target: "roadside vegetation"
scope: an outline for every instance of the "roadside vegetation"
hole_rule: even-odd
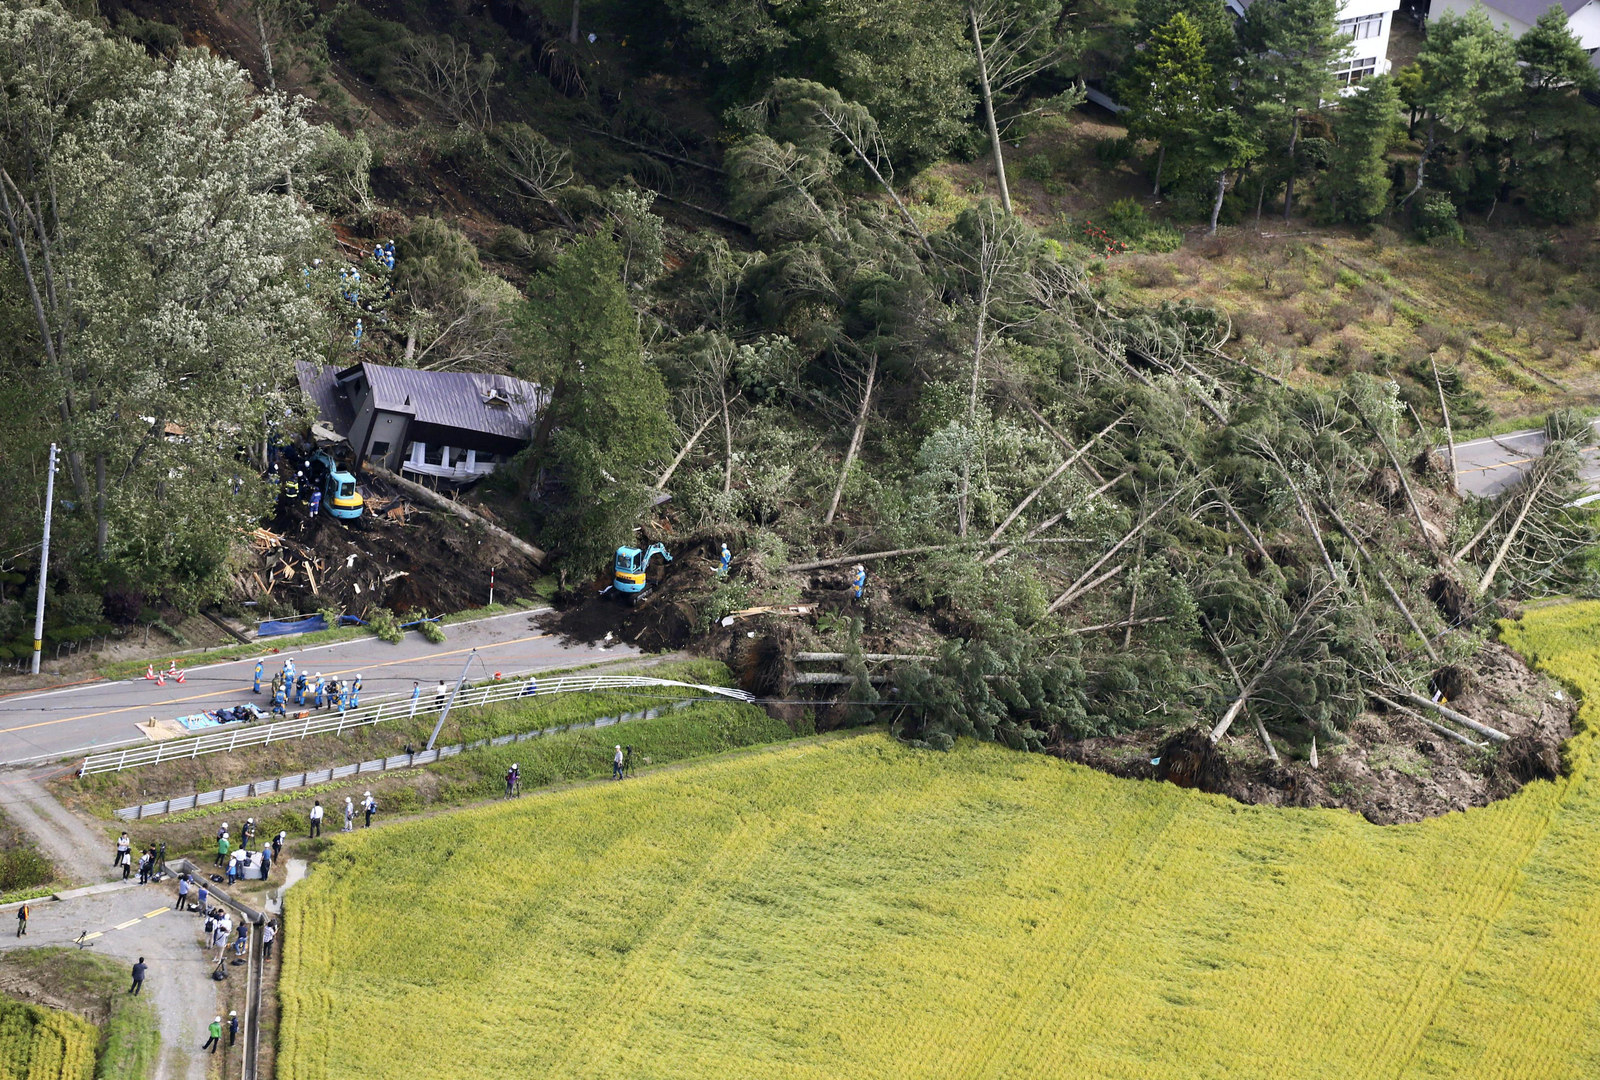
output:
[[[76,949],[54,948],[26,948],[0,953],[0,976],[9,992],[26,992],[29,1002],[0,998],[0,1075],[23,1080],[146,1080],[154,1076],[160,1053],[160,1038],[155,1011],[149,999],[127,996],[125,965]]]

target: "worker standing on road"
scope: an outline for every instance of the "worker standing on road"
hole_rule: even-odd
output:
[[[362,688],[362,676],[360,673],[356,673],[352,681],[352,692],[358,695]]]
[[[292,680],[298,671],[294,660],[291,656],[284,661],[283,670],[286,678]]]
[[[23,903],[19,908],[17,914],[17,919],[18,927],[16,936],[19,938],[26,935],[27,931],[27,924],[30,913],[30,908],[27,903]]]
[[[144,982],[147,966],[144,956],[140,956],[132,968],[132,982],[128,994],[139,996]]]
[[[349,695],[350,709],[359,709],[360,677],[358,674],[350,687]]]
[[[175,905],[175,910],[183,910],[187,905],[187,900],[189,892],[189,879],[187,873],[180,876],[178,884],[178,894],[177,901]]]
[[[324,812],[319,799],[314,805],[310,812],[310,827],[309,838],[315,838],[319,836],[321,831]]]
[[[319,672],[314,677],[315,688],[314,689],[314,703],[316,708],[320,710],[325,708],[326,704],[326,683]]]
[[[720,567],[718,573],[719,577],[727,577],[730,571],[731,559],[731,553],[728,546],[725,542],[721,544],[720,561]]]
[[[255,664],[253,676],[253,693],[260,696],[261,690],[261,682],[263,674],[263,662],[259,659]]]
[[[279,686],[275,692],[273,701],[272,714],[281,716],[286,715],[286,696],[283,687]]]
[[[436,710],[442,710],[444,706],[448,690],[445,681],[441,679],[438,684],[436,691],[436,697],[435,706]]]

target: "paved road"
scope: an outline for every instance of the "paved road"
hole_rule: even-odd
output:
[[[208,1023],[219,1010],[218,985],[210,979],[212,961],[201,945],[201,922],[198,915],[174,911],[175,887],[170,884],[130,888],[55,902],[32,902],[27,937],[15,938],[14,904],[5,908],[5,930],[0,935],[0,951],[21,947],[70,945],[82,932],[99,933],[92,943],[95,952],[130,965],[141,955],[149,965],[142,995],[155,1003],[163,1044],[156,1080],[206,1080],[208,1066],[224,1057],[200,1053]],[[237,1076],[241,1045],[226,1058],[227,1076]],[[243,982],[243,968],[234,977]]]
[[[252,700],[264,705],[267,699],[251,697],[253,658],[186,669],[186,684],[160,687],[138,678],[0,698],[0,765],[62,757],[146,741],[134,725],[156,717],[173,717]],[[507,672],[551,669],[638,654],[630,645],[569,645],[539,627],[532,612],[520,611],[447,627],[448,640],[434,646],[413,631],[395,645],[368,636],[347,642],[296,649],[292,639],[262,644],[279,651],[267,657],[267,677],[291,656],[300,670],[344,677],[360,672],[366,697],[409,691],[416,680],[428,687],[441,679],[455,681],[474,647],[479,654],[468,677],[481,677],[498,669]]]
[[[1486,498],[1495,496],[1518,481],[1529,466],[1543,454],[1546,441],[1542,428],[1477,439],[1456,445],[1457,471],[1457,492]],[[1583,462],[1582,475],[1590,489],[1600,490],[1600,448],[1588,447],[1582,451]]]

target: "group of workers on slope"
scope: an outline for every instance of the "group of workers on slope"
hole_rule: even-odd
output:
[[[359,708],[359,698],[362,687],[362,677],[359,672],[345,682],[335,676],[324,677],[321,672],[309,674],[297,670],[292,657],[284,661],[281,671],[273,675],[270,685],[273,705],[271,711],[276,715],[285,715],[290,704],[302,707],[310,703],[317,709],[339,708],[341,712]],[[253,693],[262,694],[263,662],[258,660],[253,673]]]

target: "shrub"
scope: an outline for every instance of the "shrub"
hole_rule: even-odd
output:
[[[1460,243],[1465,237],[1459,221],[1456,205],[1447,193],[1435,192],[1427,195],[1418,203],[1413,215],[1414,227],[1419,238],[1431,242],[1436,240]]]
[[[1048,180],[1053,176],[1054,170],[1053,162],[1048,154],[1041,153],[1032,155],[1022,159],[1019,166],[1019,173],[1024,178],[1041,182]]]
[[[392,643],[398,643],[404,636],[398,620],[392,611],[383,607],[374,607],[368,611],[366,618],[369,629],[382,640]]]
[[[1125,161],[1132,156],[1134,147],[1132,140],[1126,137],[1118,138],[1102,138],[1095,143],[1094,150],[1096,158],[1104,165],[1115,165]]]
[[[415,613],[419,622],[416,628],[427,641],[436,644],[441,643],[446,640],[446,632],[438,622],[430,620],[427,610],[423,609]]]
[[[330,125],[322,125],[318,130],[317,142],[309,161],[310,171],[303,186],[306,196],[313,206],[328,213],[339,214],[367,207],[369,199],[369,176],[373,161],[372,146],[362,131],[347,139]]]

